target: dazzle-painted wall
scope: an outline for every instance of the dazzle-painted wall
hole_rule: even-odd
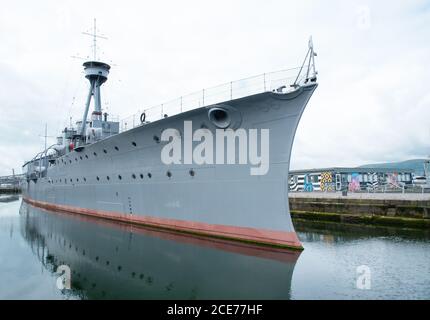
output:
[[[398,173],[388,173],[386,177],[386,182],[389,186],[390,185],[398,187],[399,186],[398,177]]]
[[[335,191],[335,183],[333,180],[333,174],[330,172],[325,172],[321,173],[321,179],[320,183],[321,191]]]
[[[321,176],[318,172],[318,174],[291,175],[289,179],[289,191],[303,191],[307,192],[320,191],[321,189],[320,182]]]
[[[347,190],[351,192],[366,191],[371,191],[378,190],[382,188],[395,189],[407,185],[412,185],[412,171],[387,172],[386,168],[384,172],[373,171],[371,172],[353,172],[350,167],[344,170],[346,171],[339,170],[316,172],[291,174],[288,181],[289,191],[296,192],[302,191],[307,192],[318,191],[331,192],[343,190]]]
[[[352,173],[351,176],[351,181],[349,182],[348,189],[351,192],[360,191],[361,189],[359,177],[359,174],[357,173]]]

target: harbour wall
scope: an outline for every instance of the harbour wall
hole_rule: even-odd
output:
[[[393,226],[426,229],[430,229],[430,194],[348,194],[348,196],[343,196],[339,193],[314,193],[292,193],[289,197],[291,214],[294,219],[300,219],[316,221],[324,221],[345,223],[374,225]]]
[[[10,187],[0,187],[0,195],[3,194],[17,194],[21,193],[21,188],[17,186],[14,186]]]

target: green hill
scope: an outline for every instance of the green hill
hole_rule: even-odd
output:
[[[363,168],[371,167],[374,168],[393,168],[408,169],[412,169],[415,171],[415,175],[424,175],[424,161],[427,159],[410,159],[412,160],[408,160],[399,162],[391,162],[385,163],[371,164],[360,166],[358,167]]]

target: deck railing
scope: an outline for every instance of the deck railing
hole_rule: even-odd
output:
[[[213,87],[201,90],[185,96],[183,96],[165,103],[148,108],[139,110],[138,112],[120,121],[120,132],[126,131],[135,127],[141,125],[141,115],[145,112],[145,121],[152,122],[170,116],[201,107],[236,99],[260,93],[277,90],[283,87],[283,92],[290,90],[290,86],[296,79],[301,67],[297,67],[259,75],[239,80],[226,83]],[[300,75],[297,82],[300,84],[307,75]]]

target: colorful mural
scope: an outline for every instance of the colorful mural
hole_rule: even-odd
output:
[[[320,185],[321,191],[334,191],[335,189],[335,184],[333,180],[332,173],[330,172],[322,172],[321,175]]]
[[[310,178],[310,175],[306,174],[305,176],[304,183],[304,191],[306,192],[310,192],[314,191],[313,185]]]
[[[376,191],[380,188],[392,188],[396,189],[404,184],[412,184],[411,176],[409,173],[385,172],[353,172],[352,170],[348,172],[334,171],[317,172],[296,174],[289,177],[288,183],[289,191],[297,191],[312,192],[316,191],[333,192],[343,190],[343,188],[347,188],[349,192],[372,191]]]
[[[398,177],[398,173],[388,173],[386,176],[386,181],[387,185],[391,185],[397,187],[399,187]]]
[[[319,173],[317,174],[311,174],[313,175],[307,174],[291,176],[290,177],[288,183],[289,191],[294,191],[292,192],[301,191],[310,192],[317,191],[321,191],[320,182],[321,177]]]
[[[360,187],[359,174],[357,173],[352,173],[351,176],[351,180],[348,185],[348,190],[351,192],[360,191],[361,188]]]

